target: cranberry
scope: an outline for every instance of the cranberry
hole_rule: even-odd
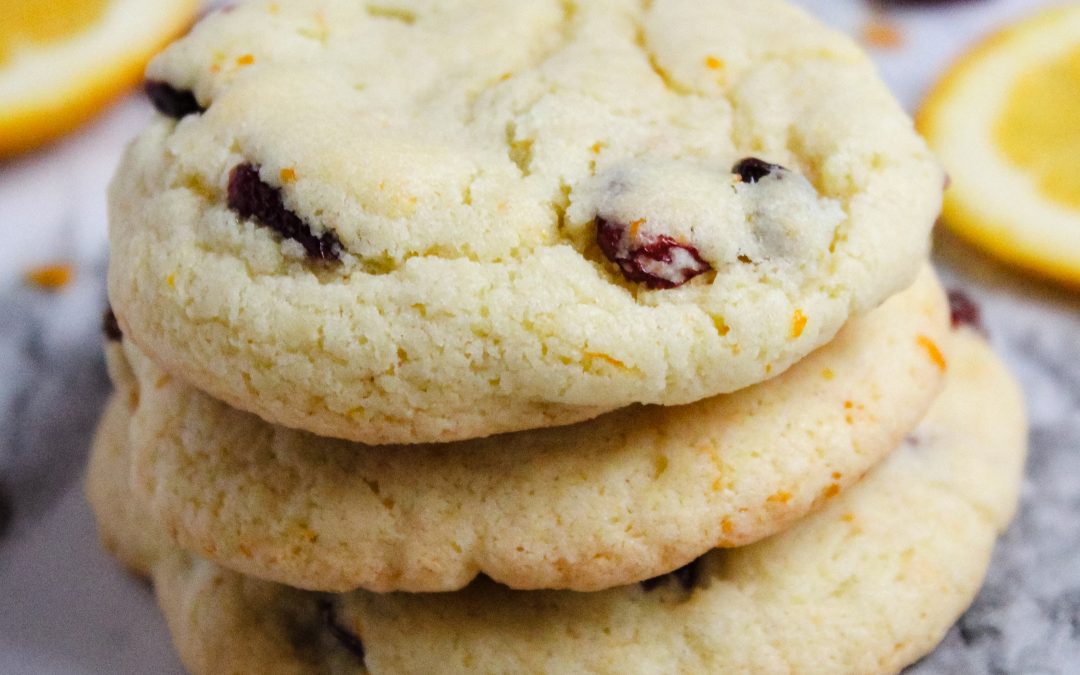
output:
[[[102,329],[105,336],[109,341],[119,342],[123,340],[123,335],[113,310],[109,307],[103,315]]]
[[[189,115],[202,113],[206,110],[200,106],[192,92],[188,90],[180,90],[163,81],[147,81],[145,85],[145,92],[152,104],[160,113],[176,119],[180,119]]]
[[[339,622],[335,606],[331,600],[323,599],[318,602],[318,610],[330,635],[343,647],[363,663],[365,657],[365,650],[362,642],[358,636]]]
[[[686,591],[692,590],[697,583],[699,576],[699,572],[698,567],[700,558],[686,565],[667,574],[656,577],[640,582],[640,584],[645,591],[651,591],[673,579]]]
[[[750,183],[756,183],[763,178],[774,173],[786,170],[783,166],[766,162],[762,160],[752,157],[748,157],[735,164],[732,169],[732,173],[737,174],[743,182]]]
[[[261,181],[257,167],[248,163],[236,166],[231,172],[228,188],[228,206],[242,217],[256,220],[259,224],[271,228],[283,236],[301,244],[310,257],[323,261],[336,261],[340,259],[342,246],[335,234],[329,231],[317,235],[297,216],[285,207],[280,190]]]
[[[981,331],[984,330],[982,322],[980,309],[973,299],[961,290],[949,290],[948,295],[952,324],[955,329],[965,325]]]
[[[683,285],[695,277],[712,269],[693,246],[681,243],[665,235],[646,238],[637,235],[634,227],[597,217],[597,242],[607,258],[618,265],[626,278],[631,281],[642,283],[652,289],[669,289]]]

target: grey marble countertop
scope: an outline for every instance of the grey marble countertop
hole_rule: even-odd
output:
[[[104,189],[124,143],[145,123],[150,109],[134,97],[118,105],[86,130],[43,152],[0,165],[0,493],[0,674],[182,673],[147,584],[128,576],[99,549],[80,483],[92,431],[109,390],[99,340],[106,254]],[[1080,673],[1080,296],[1011,272],[941,234],[934,260],[951,285],[967,289],[981,304],[991,339],[1024,385],[1031,419],[1031,452],[1019,516],[998,547],[987,584],[974,605],[935,652],[910,670],[915,673]],[[985,0],[899,12],[894,17],[907,39],[903,49],[875,53],[881,71],[907,107],[912,107],[947,62],[987,29],[1049,2],[1033,0]],[[63,292],[48,294],[25,285],[25,270],[57,260],[73,263],[77,277]],[[865,22],[867,7],[857,0],[799,0],[822,18],[849,31]]]

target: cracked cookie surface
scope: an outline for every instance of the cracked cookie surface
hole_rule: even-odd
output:
[[[926,255],[929,231],[940,206],[942,174],[863,54],[849,41],[778,0],[455,1],[249,0],[212,15],[150,65],[148,77],[162,113],[129,149],[110,193],[110,296],[121,327],[160,365],[229,403],[286,426],[369,444],[447,441],[579,421],[633,403],[679,405],[746,387],[778,374],[835,335],[843,324],[911,283]],[[619,233],[605,252],[599,230],[605,222]]]
[[[257,580],[184,555],[164,544],[139,547],[141,533],[156,529],[146,512],[133,519],[124,425],[102,427],[89,480],[92,500],[106,541],[132,542],[118,554],[134,568],[150,575],[182,658],[192,673],[443,673],[572,672],[593,673],[698,672],[719,673],[894,673],[931,650],[972,600],[984,576],[996,536],[1008,522],[1017,502],[1026,441],[1022,399],[1016,384],[977,334],[962,328],[946,349],[950,362],[946,388],[921,425],[898,450],[857,485],[781,534],[747,547],[707,553],[693,568],[657,581],[598,592],[512,591],[482,579],[460,592],[445,594],[319,594]]]
[[[182,547],[248,574],[314,590],[443,591],[459,589],[481,573],[513,588],[564,588],[589,592],[650,578],[684,565],[712,548],[742,546],[772,534],[834,499],[892,450],[919,421],[940,389],[949,322],[945,295],[928,269],[914,287],[894,297],[869,315],[851,322],[834,340],[778,378],[741,391],[679,407],[633,407],[573,426],[517,433],[475,441],[394,448],[333,441],[271,425],[222,403],[163,373],[128,343],[127,358],[110,349],[119,392],[138,401],[131,423],[134,490]]]

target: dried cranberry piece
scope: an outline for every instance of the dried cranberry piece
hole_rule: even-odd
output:
[[[646,592],[651,591],[666,583],[669,579],[674,579],[684,590],[689,591],[695,587],[699,578],[699,563],[700,559],[696,559],[688,564],[667,574],[645,580],[639,583]]]
[[[743,182],[750,183],[756,183],[763,178],[775,172],[785,171],[786,169],[781,165],[769,163],[754,157],[748,157],[735,164],[732,169],[732,173],[737,174]]]
[[[680,286],[697,276],[711,270],[711,265],[702,259],[696,248],[687,244],[683,244],[665,235],[645,239],[636,235],[634,228],[617,222],[597,217],[597,242],[606,257],[617,264],[626,278],[631,281],[642,283],[652,289],[668,289]]]
[[[331,600],[323,599],[318,602],[318,609],[328,632],[348,651],[363,663],[365,657],[365,649],[359,637],[339,622],[335,606]]]
[[[259,224],[271,228],[283,236],[301,244],[310,257],[323,261],[338,261],[343,247],[335,234],[329,231],[317,235],[297,216],[285,207],[280,189],[271,186],[262,181],[257,167],[249,163],[236,166],[231,172],[228,188],[228,206],[242,217],[256,220]]]
[[[103,317],[102,328],[104,334],[109,341],[121,342],[123,338],[123,334],[118,323],[118,321],[111,307],[109,307],[105,312]]]
[[[193,93],[188,90],[180,90],[163,81],[147,81],[145,85],[145,92],[154,107],[162,114],[178,119],[194,114],[200,114],[206,111],[200,106]]]
[[[981,312],[977,303],[968,295],[964,292],[959,290],[949,290],[948,295],[953,329],[966,325],[980,331],[984,330],[981,318]]]

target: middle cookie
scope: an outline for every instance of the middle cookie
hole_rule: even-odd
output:
[[[480,573],[517,589],[554,588],[591,591],[634,582],[679,568],[712,548],[745,545],[779,531],[858,480],[914,428],[939,391],[946,364],[937,345],[948,337],[948,304],[932,272],[926,270],[914,286],[850,325],[832,342],[778,378],[746,390],[681,407],[632,407],[583,424],[453,444],[402,447],[371,447],[323,438],[273,425],[232,408],[165,374],[126,340],[112,355],[114,379],[136,404],[130,430],[135,488],[178,544],[243,573],[312,590],[447,591],[461,588]]]

